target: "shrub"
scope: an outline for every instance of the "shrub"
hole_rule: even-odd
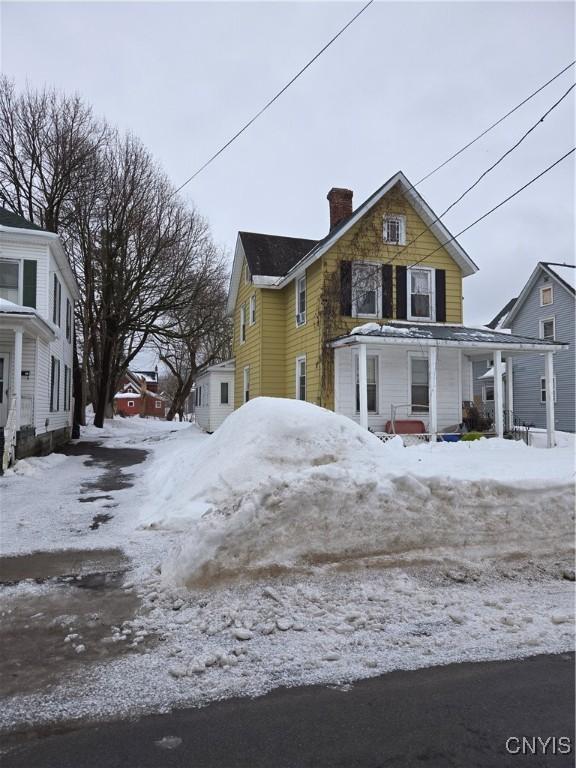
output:
[[[467,433],[463,434],[461,438],[462,441],[474,441],[482,438],[483,436],[481,433],[472,431]]]

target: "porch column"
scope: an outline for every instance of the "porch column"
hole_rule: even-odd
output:
[[[513,408],[514,408],[513,397],[513,358],[509,354],[506,360],[506,391],[507,425],[508,430],[512,429],[514,425]]]
[[[502,354],[500,350],[494,351],[494,414],[495,428],[497,436],[502,438],[504,434],[503,409],[502,364]]]
[[[429,431],[432,442],[436,442],[436,437],[438,429],[437,408],[437,346],[429,346],[428,363],[429,393]]]
[[[15,336],[14,353],[14,364],[13,368],[14,372],[14,385],[15,409],[15,428],[17,431],[20,427],[21,415],[21,395],[22,347],[23,333],[22,329],[18,328],[14,331]]]
[[[360,426],[368,430],[368,414],[367,391],[367,357],[366,346],[364,343],[360,343],[359,348],[358,362],[359,370],[359,406]]]
[[[545,353],[545,378],[546,400],[546,417],[547,439],[547,448],[555,447],[556,443],[555,434],[554,387],[553,358],[553,352],[550,351]]]

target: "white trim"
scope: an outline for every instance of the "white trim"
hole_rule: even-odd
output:
[[[545,285],[540,287],[540,307],[550,306],[554,304],[554,295],[553,284]],[[544,303],[543,298],[544,291],[548,291],[548,289],[551,293],[551,301]]]
[[[376,407],[375,410],[370,410],[367,405],[369,415],[380,415],[380,403],[381,401],[380,392],[381,370],[380,372],[381,360],[380,354],[366,351],[366,389],[369,383],[367,375],[368,371],[368,360],[371,358],[375,360],[374,368],[375,376]],[[360,411],[356,406],[356,387],[359,386],[359,355],[356,350],[353,354],[353,370],[352,374],[353,380],[353,395],[354,399],[353,412],[358,415]],[[368,402],[368,394],[367,399]]]
[[[553,332],[552,341],[555,341],[556,337],[555,315],[547,318],[543,318],[539,320],[539,338],[547,341],[550,337],[544,336],[544,324],[548,322],[553,322]]]
[[[436,322],[435,303],[436,299],[435,292],[435,268],[419,266],[411,267],[406,270],[407,274],[407,300],[407,315],[408,321],[424,321],[428,320],[432,322]],[[411,277],[412,271],[426,271],[429,273],[430,301],[430,317],[412,316],[411,311],[411,298],[412,294],[411,289]]]
[[[127,400],[127,407],[134,407],[135,403],[135,401],[133,400]]]
[[[406,217],[402,214],[388,213],[383,216],[382,233],[384,243],[388,245],[393,245],[402,246],[406,245]],[[392,220],[398,221],[399,227],[399,237],[398,241],[388,240],[386,236],[387,226],[388,222]]]
[[[503,405],[503,378],[502,353],[501,349],[494,350],[494,424],[496,433],[498,437],[502,438],[504,434]]]
[[[428,361],[428,378],[429,400],[429,419],[428,430],[434,443],[436,440],[436,436],[438,429],[437,374],[437,347],[433,346],[429,348]]]
[[[355,346],[361,343],[368,343],[372,345],[384,345],[414,346],[419,348],[432,346],[468,349],[473,349],[494,351],[499,345],[507,351],[534,351],[543,352],[550,351],[555,352],[568,349],[570,345],[557,342],[553,344],[543,343],[539,344],[523,343],[506,343],[504,347],[499,341],[485,342],[460,341],[426,338],[418,338],[369,336],[358,334],[344,337],[331,342],[331,347],[338,347]]]
[[[367,356],[366,343],[360,345],[358,352],[358,367],[359,401],[359,420],[361,428],[368,429],[368,415],[367,392]],[[354,399],[355,397],[355,386],[354,388]]]
[[[298,401],[303,399],[300,397],[300,384],[299,367],[302,362],[304,363],[304,378],[305,396],[304,400],[306,400],[308,392],[307,371],[307,364],[306,355],[302,355],[297,357],[295,362],[296,366],[295,375],[296,380],[295,397]]]
[[[554,385],[555,381],[553,362],[553,354],[549,352],[545,355],[545,374],[546,396],[546,418],[547,440],[547,447],[550,448],[554,447],[556,443],[555,432],[555,406],[556,394]]]
[[[11,258],[13,257],[6,258],[0,256],[0,263],[10,263],[18,265],[18,279],[17,292],[18,296],[17,301],[13,302],[18,305],[23,305],[23,270],[24,258]],[[9,301],[9,299],[5,299]]]
[[[296,278],[295,283],[295,310],[296,326],[299,327],[306,325],[307,321],[307,306],[308,302],[307,291],[307,283],[306,272]],[[299,312],[299,302],[300,290],[299,286],[301,281],[304,281],[304,312]]]

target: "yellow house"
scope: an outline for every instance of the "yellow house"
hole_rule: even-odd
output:
[[[462,403],[473,400],[472,360],[489,354],[502,371],[502,351],[508,357],[535,349],[552,354],[556,348],[544,341],[463,326],[462,280],[479,269],[401,171],[397,173],[354,211],[351,190],[334,188],[328,193],[330,230],[321,241],[245,232],[238,234],[228,298],[228,311],[234,321],[234,408],[259,395],[302,399],[346,415],[380,434],[403,430],[428,434],[455,429],[462,420]],[[504,429],[502,378],[494,396],[498,399],[494,429],[501,435]]]

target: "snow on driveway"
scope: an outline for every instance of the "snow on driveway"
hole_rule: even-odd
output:
[[[193,427],[132,419],[115,421],[102,433],[89,428],[86,436],[113,447],[135,447],[149,450],[147,461],[131,469],[134,486],[111,494],[119,507],[114,519],[94,531],[73,532],[70,517],[81,513],[67,489],[59,502],[57,490],[86,480],[75,456],[45,470],[0,480],[0,489],[26,509],[3,508],[11,522],[5,552],[56,544],[66,547],[121,546],[133,564],[121,589],[142,601],[138,614],[118,622],[109,641],[126,645],[128,652],[105,662],[92,659],[50,687],[10,697],[4,703],[0,722],[5,729],[24,724],[133,714],[239,695],[257,695],[280,685],[341,684],[390,671],[468,660],[508,658],[573,649],[573,473],[573,444],[549,452],[499,440],[409,448],[383,444],[348,420],[306,404],[259,398],[235,413],[211,438]],[[46,586],[23,582],[11,592],[36,598]],[[18,520],[33,521],[35,533],[20,544]],[[56,514],[49,523],[40,493],[46,486]],[[86,654],[99,639],[74,631]],[[51,522],[60,536],[50,533]]]

